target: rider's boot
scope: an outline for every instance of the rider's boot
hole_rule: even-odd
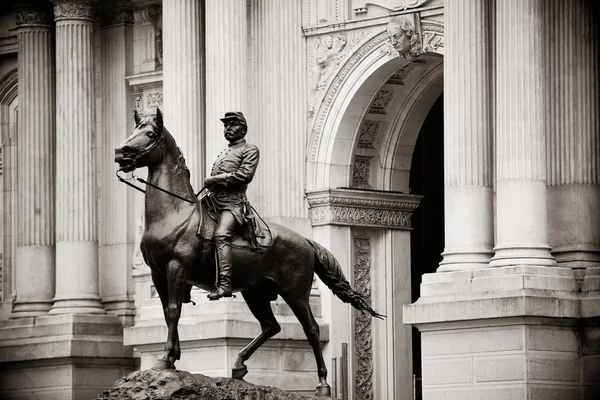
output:
[[[217,300],[223,297],[232,297],[231,283],[232,271],[231,238],[219,236],[215,238],[215,242],[217,251],[217,255],[219,266],[219,286],[208,295],[209,300]]]

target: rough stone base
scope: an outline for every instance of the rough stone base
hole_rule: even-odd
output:
[[[173,400],[191,400],[195,399],[212,400],[235,400],[239,399],[250,400],[308,400],[313,399],[326,400],[331,398],[299,394],[284,391],[276,388],[256,385],[243,381],[226,378],[210,378],[200,374],[191,374],[187,372],[175,370],[169,371],[161,371],[147,370],[132,373],[118,380],[111,389],[99,396],[96,400],[133,400],[150,399]]]

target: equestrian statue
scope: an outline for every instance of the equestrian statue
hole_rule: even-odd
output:
[[[241,350],[232,369],[232,378],[241,379],[248,373],[245,361],[267,340],[277,334],[281,329],[272,311],[270,302],[281,296],[294,313],[301,324],[316,358],[319,382],[315,393],[330,397],[331,390],[327,382],[327,371],[320,346],[319,327],[308,304],[314,273],[344,302],[377,318],[384,317],[372,309],[367,299],[349,285],[332,253],[319,244],[283,226],[274,223],[264,224],[247,202],[245,192],[255,173],[259,158],[258,148],[245,142],[247,126],[242,112],[227,112],[223,119],[225,137],[230,144],[217,159],[203,189],[196,195],[190,183],[190,174],[181,151],[164,125],[161,111],[157,109],[156,115],[142,118],[134,112],[135,127],[130,137],[115,149],[115,160],[119,165],[117,175],[121,181],[140,189],[119,175],[120,171],[127,173],[141,167],[148,167],[148,180],[136,179],[147,185],[145,193],[145,227],[140,246],[144,260],[151,270],[152,280],[160,298],[168,331],[163,356],[154,364],[153,369],[173,369],[181,354],[178,326],[183,302],[190,302],[190,288],[196,286],[212,293],[208,297],[215,300],[240,292],[252,313],[260,323],[261,333]]]

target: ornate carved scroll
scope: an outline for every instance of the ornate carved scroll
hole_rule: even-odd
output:
[[[356,399],[369,400],[373,399],[373,365],[371,316],[367,313],[355,311],[354,328],[354,337],[356,356],[356,367],[355,371],[356,389]],[[371,280],[370,276],[371,264],[371,248],[369,239],[354,237],[354,285],[355,289],[363,294],[370,303],[371,300]]]

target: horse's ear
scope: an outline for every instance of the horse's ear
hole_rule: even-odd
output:
[[[158,126],[162,131],[163,128],[163,115],[159,108],[157,106],[156,113],[156,122]]]
[[[141,120],[141,118],[138,113],[137,110],[134,110],[133,115],[136,127],[137,126],[140,124]]]

